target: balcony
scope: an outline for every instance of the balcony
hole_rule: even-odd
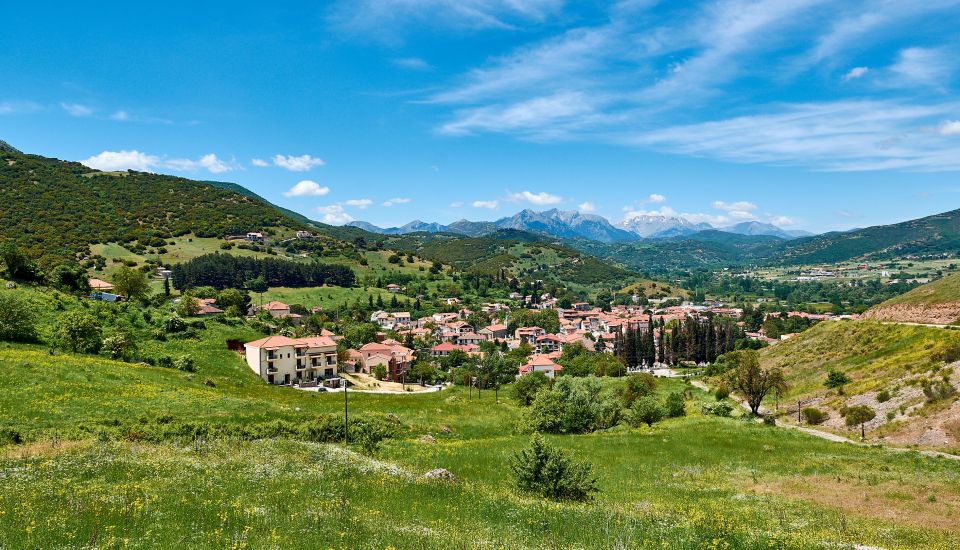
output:
[[[270,374],[275,374],[278,372],[278,368],[274,366],[268,366],[266,370],[267,373]]]

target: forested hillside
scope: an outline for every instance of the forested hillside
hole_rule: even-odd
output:
[[[137,172],[107,173],[92,170],[78,163],[19,153],[8,147],[0,147],[0,193],[4,197],[0,207],[0,239],[13,241],[46,267],[88,252],[88,244],[111,242],[129,243],[136,240],[145,245],[162,246],[165,240],[190,233],[204,237],[283,227],[292,229],[304,227],[301,222],[293,219],[261,200],[209,184],[176,177]]]

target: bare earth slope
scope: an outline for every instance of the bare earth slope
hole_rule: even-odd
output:
[[[951,324],[960,319],[960,274],[953,274],[914,289],[902,295],[882,303],[864,313],[864,318],[885,321],[933,324]]]

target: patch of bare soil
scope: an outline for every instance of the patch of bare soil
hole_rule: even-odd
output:
[[[960,302],[950,302],[946,303],[928,305],[924,304],[894,304],[874,307],[864,313],[862,318],[884,321],[931,324],[949,324],[960,319]]]
[[[797,476],[782,478],[764,479],[747,485],[746,489],[758,494],[807,500],[842,512],[846,515],[874,518],[897,524],[940,529],[945,531],[960,532],[960,497],[948,487],[937,483],[932,483],[922,486],[908,486],[898,481],[871,482],[866,479],[820,476]]]

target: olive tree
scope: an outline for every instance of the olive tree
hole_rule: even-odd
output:
[[[785,391],[787,386],[782,371],[778,368],[763,369],[760,365],[758,353],[753,350],[741,350],[727,355],[735,362],[736,367],[729,372],[731,388],[742,393],[745,397],[752,413],[757,416],[763,399],[772,391],[777,390],[781,392]]]

